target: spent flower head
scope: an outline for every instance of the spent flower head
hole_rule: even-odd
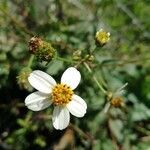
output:
[[[101,30],[97,31],[95,36],[96,42],[97,44],[102,46],[106,44],[106,42],[107,44],[110,39],[110,33],[103,30],[104,29],[99,29]]]
[[[72,67],[69,67],[63,74],[61,78],[61,82],[57,84],[56,82],[51,76],[44,72],[39,70],[36,70],[31,73],[28,79],[30,83],[34,88],[39,90],[35,92],[26,97],[25,101],[25,105],[31,110],[35,111],[39,111],[44,109],[48,107],[53,104],[54,105],[54,109],[52,118],[53,126],[57,129],[61,130],[65,128],[69,125],[70,119],[70,113],[75,116],[78,117],[82,117],[84,116],[86,112],[87,106],[86,102],[79,96],[75,94],[73,90],[77,87],[80,81],[81,77],[80,73],[76,68]]]
[[[110,106],[117,107],[115,108],[120,107],[124,106],[124,100],[122,95],[124,94],[125,90],[124,89],[128,84],[129,83],[125,83],[122,87],[118,89],[114,92],[108,92],[107,96],[108,102],[105,107],[104,110],[104,112],[107,112]]]
[[[37,37],[32,37],[29,42],[29,52],[33,54],[41,61],[49,61],[53,59],[55,57],[56,51],[52,46],[51,44],[47,42],[42,40],[41,38]]]

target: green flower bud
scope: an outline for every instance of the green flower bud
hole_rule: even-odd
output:
[[[94,56],[89,54],[88,53],[85,57],[86,60],[90,62],[92,62],[94,60]]]
[[[55,56],[56,52],[55,50],[50,43],[47,42],[42,40],[41,38],[36,37],[32,37],[29,42],[29,52],[33,54],[41,61],[48,61],[52,60]]]
[[[20,89],[25,89],[29,91],[33,90],[32,89],[32,88],[28,80],[28,78],[31,72],[32,72],[31,68],[28,68],[26,67],[24,68],[20,71],[18,76],[17,77],[17,84],[19,85]]]
[[[77,61],[81,60],[81,53],[82,55],[81,50],[78,50],[74,52],[73,55],[73,60]]]

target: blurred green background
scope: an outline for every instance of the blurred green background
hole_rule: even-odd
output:
[[[150,14],[149,16],[150,6],[148,0],[133,0],[131,1],[125,0],[46,0],[1,0],[0,5],[0,149],[5,150],[50,150],[73,149],[82,150],[86,149],[99,150],[150,150],[150,56],[149,43],[150,35],[149,31],[150,23]],[[106,102],[106,98],[98,88],[91,78],[91,76],[83,65],[78,66],[82,76],[82,81],[75,92],[85,99],[88,105],[87,113],[84,118],[76,118],[72,116],[71,125],[66,129],[62,131],[58,131],[53,128],[51,119],[52,107],[39,112],[33,112],[27,109],[24,105],[24,99],[33,89],[26,90],[19,87],[17,83],[17,76],[22,69],[27,66],[29,59],[31,55],[28,51],[28,42],[33,35],[39,36],[44,39],[51,42],[56,49],[61,57],[68,59],[72,59],[73,53],[77,50],[81,50],[83,54],[88,54],[90,50],[94,49],[94,60],[91,65],[93,72],[100,81],[104,79],[106,83],[106,89],[114,91],[128,81],[124,97],[125,109],[119,108],[111,108],[108,113],[104,114],[104,109]],[[35,59],[32,65],[32,69],[40,69],[52,75],[58,81],[66,68],[75,64],[61,61],[51,61],[47,66]],[[111,33],[111,39],[108,44],[101,48],[95,46],[95,33],[101,28]]]

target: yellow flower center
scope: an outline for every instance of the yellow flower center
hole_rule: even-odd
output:
[[[58,84],[53,88],[52,93],[52,98],[53,104],[58,106],[62,105],[62,106],[67,104],[68,103],[72,100],[73,93],[74,93],[70,87],[71,86],[67,86],[66,84]]]
[[[116,97],[111,100],[111,105],[115,107],[121,107],[123,104],[123,98],[121,97]]]
[[[96,33],[96,40],[101,44],[105,44],[109,41],[110,37],[109,33],[108,33],[104,31],[100,31]]]

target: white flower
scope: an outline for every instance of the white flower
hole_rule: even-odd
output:
[[[28,78],[29,82],[34,88],[39,90],[35,92],[26,97],[25,101],[25,105],[30,109],[34,111],[39,111],[44,109],[48,107],[52,104],[55,106],[54,108],[52,120],[53,122],[53,126],[57,129],[61,130],[67,127],[70,121],[70,113],[75,116],[78,117],[82,117],[86,114],[87,105],[83,99],[77,95],[75,95],[73,91],[78,85],[81,79],[81,77],[80,73],[76,68],[72,67],[69,67],[63,74],[61,78],[61,83],[57,84],[55,80],[49,75],[46,73],[42,71],[38,70],[33,71]]]

